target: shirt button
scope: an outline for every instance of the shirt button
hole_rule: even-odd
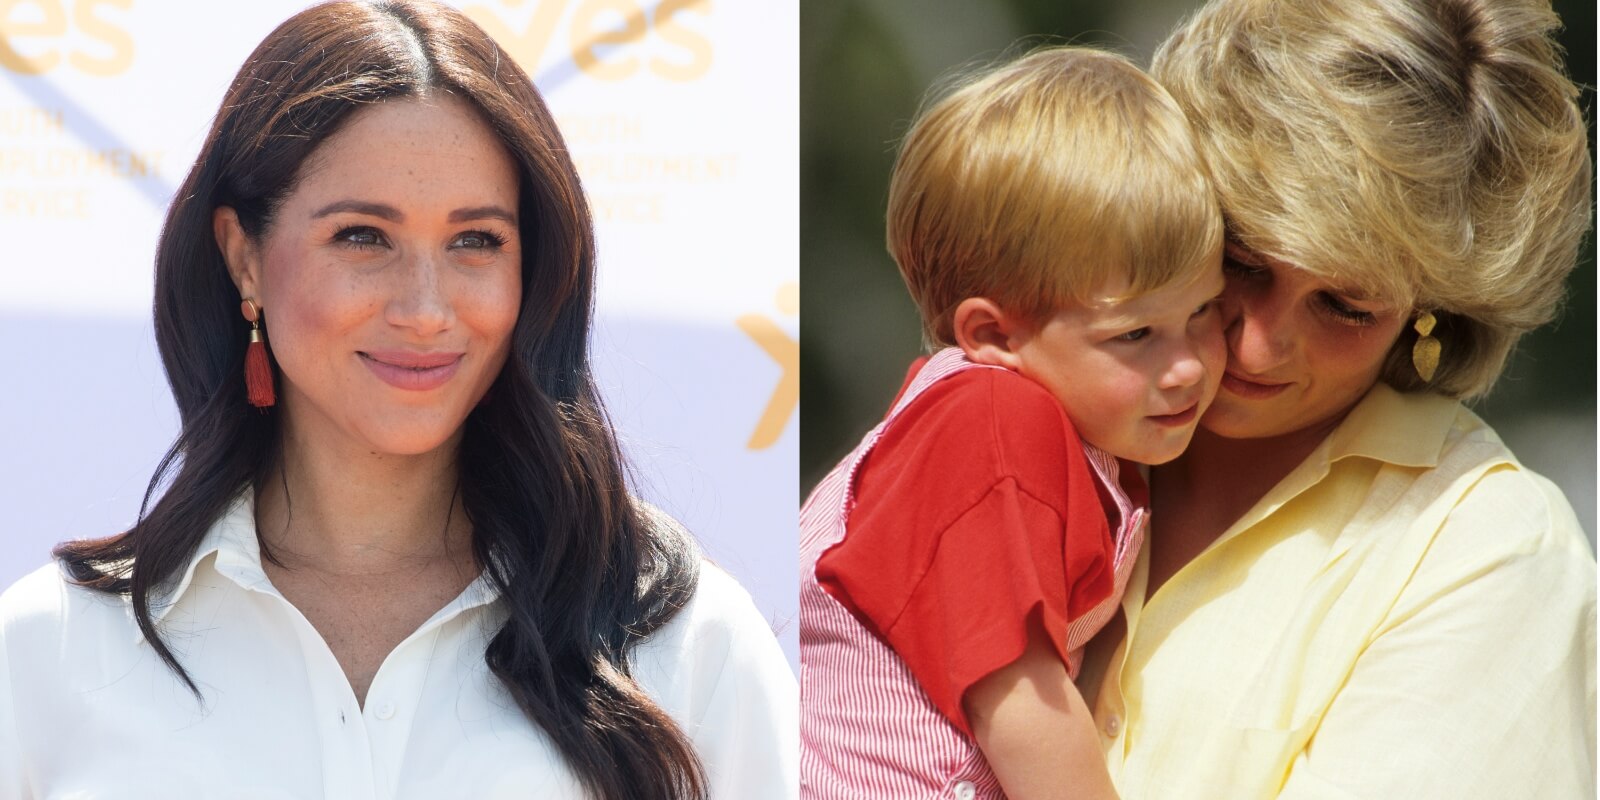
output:
[[[1121,722],[1119,716],[1112,714],[1105,719],[1104,730],[1107,736],[1115,738],[1120,730]]]
[[[395,712],[395,708],[392,702],[385,702],[380,705],[376,711],[376,717],[381,720],[387,720],[392,718]]]
[[[973,800],[977,794],[973,783],[966,781],[959,781],[954,786],[954,795],[957,800]]]

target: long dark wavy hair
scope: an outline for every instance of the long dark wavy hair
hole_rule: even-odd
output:
[[[684,531],[631,498],[619,449],[593,384],[587,349],[593,306],[595,264],[592,223],[580,183],[555,123],[527,75],[474,22],[447,6],[407,0],[375,3],[339,2],[313,7],[284,22],[261,43],[234,78],[196,162],[168,212],[156,255],[155,333],[183,427],[152,478],[136,525],[120,535],[61,544],[53,552],[73,581],[93,590],[131,596],[138,626],[165,664],[202,700],[201,692],[151,622],[150,592],[185,566],[207,531],[241,492],[261,485],[274,457],[279,430],[274,416],[255,413],[247,404],[243,374],[248,325],[211,229],[214,209],[234,207],[248,236],[261,237],[310,154],[358,109],[387,99],[443,90],[475,104],[519,166],[523,296],[508,361],[490,390],[492,399],[470,412],[460,446],[460,493],[473,529],[473,552],[500,591],[510,617],[488,645],[485,661],[529,719],[548,735],[592,796],[605,799],[704,797],[705,776],[688,738],[633,680],[627,656],[631,648],[670,619],[695,591],[699,557]]]

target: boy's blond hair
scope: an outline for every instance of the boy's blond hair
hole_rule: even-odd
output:
[[[1083,302],[1125,278],[1124,298],[1195,276],[1220,251],[1223,229],[1219,205],[1181,109],[1162,87],[1121,56],[1086,48],[1053,46],[970,77],[919,114],[905,138],[893,171],[888,200],[887,244],[920,311],[929,345],[954,345],[953,312],[968,297],[988,297],[1008,312],[1035,319],[1071,301]]]
[[[1410,357],[1417,334],[1407,326],[1386,360],[1381,378],[1398,389],[1467,398],[1488,391],[1519,336],[1553,317],[1589,222],[1591,174],[1585,123],[1552,33],[1561,25],[1547,0],[1351,0],[1283,3],[1213,0],[1184,23],[1155,55],[1152,70],[1194,120],[1234,237],[1249,250],[1284,261],[1398,306],[1436,312],[1443,353],[1431,382],[1421,381]]]

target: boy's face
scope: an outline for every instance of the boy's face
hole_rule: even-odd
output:
[[[1049,389],[1062,404],[1082,439],[1115,456],[1144,464],[1160,464],[1179,456],[1188,445],[1200,417],[1214,399],[1225,366],[1226,348],[1216,299],[1224,287],[1219,258],[1216,265],[1186,284],[1170,286],[1119,302],[1072,303],[1032,325],[1014,348],[1020,362],[1020,372]],[[1096,296],[1115,297],[1122,287],[1108,286]]]

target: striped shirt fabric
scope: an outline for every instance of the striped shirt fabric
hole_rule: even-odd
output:
[[[999,369],[969,362],[958,348],[948,348],[932,356],[912,379],[884,420],[816,487],[800,513],[801,703],[801,797],[810,800],[845,798],[1000,800],[1005,795],[975,742],[942,715],[897,653],[823,588],[816,577],[817,558],[844,539],[859,468],[891,423],[925,391],[945,378],[970,369]],[[1068,673],[1076,678],[1084,644],[1114,615],[1143,539],[1148,510],[1134,505],[1120,485],[1118,459],[1085,443],[1085,454],[1103,494],[1117,510],[1110,520],[1114,544],[1114,589],[1109,597],[1067,625]]]

